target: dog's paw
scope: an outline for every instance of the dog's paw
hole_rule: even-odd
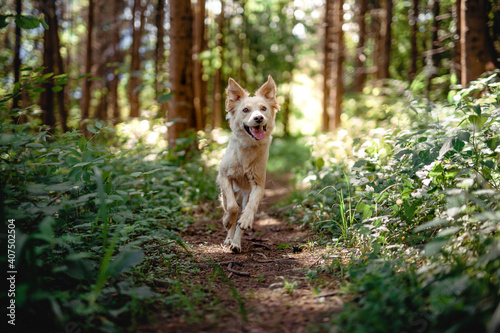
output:
[[[232,243],[231,242],[230,249],[232,252],[238,254],[236,253],[241,253],[241,246],[240,244]]]
[[[228,236],[227,236],[223,243],[224,246],[230,246],[232,242],[232,239]]]
[[[239,227],[243,230],[244,230],[248,229],[252,227],[254,218],[253,214],[247,212],[243,212],[238,222]]]

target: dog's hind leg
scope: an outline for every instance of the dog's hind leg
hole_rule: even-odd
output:
[[[241,251],[241,239],[244,233],[244,229],[243,231],[239,226],[235,224],[232,229],[235,229],[232,236],[231,235],[230,248],[231,250],[236,253],[240,253]],[[243,212],[248,202],[249,194],[248,192],[243,192],[242,195],[242,210]],[[227,241],[230,236],[228,232],[228,238],[226,238],[226,241]],[[224,243],[227,244],[226,242]]]

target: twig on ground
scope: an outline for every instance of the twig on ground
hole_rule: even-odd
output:
[[[254,253],[263,257],[264,257],[267,261],[268,257],[262,253],[258,252]]]
[[[246,272],[241,272],[233,269],[228,266],[227,269],[229,272],[242,276],[250,276],[250,273]]]
[[[161,247],[164,247],[172,244],[176,242],[175,240],[171,241],[170,241],[166,243],[153,246],[149,247],[148,249],[153,249]]]
[[[252,246],[257,247],[259,247],[266,248],[267,250],[271,250],[272,249],[268,246],[264,244],[258,243],[254,243],[256,242],[252,243]]]

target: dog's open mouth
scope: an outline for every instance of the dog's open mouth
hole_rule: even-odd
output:
[[[247,133],[254,139],[256,140],[260,140],[264,138],[266,133],[266,129],[267,125],[263,126],[258,126],[250,127],[246,125],[244,125],[244,128]]]

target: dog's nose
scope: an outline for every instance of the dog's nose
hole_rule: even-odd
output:
[[[253,120],[255,121],[253,122],[259,123],[259,124],[263,122],[264,117],[261,115],[257,116],[255,116]]]

